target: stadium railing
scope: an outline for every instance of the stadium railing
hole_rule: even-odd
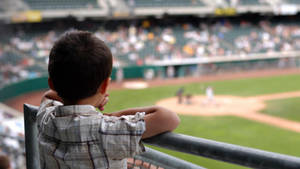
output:
[[[258,169],[300,169],[300,158],[292,156],[269,152],[251,148],[205,139],[189,136],[181,134],[169,133],[164,133],[148,139],[144,139],[143,142],[150,145],[161,147],[177,151],[205,157],[213,159]],[[25,144],[27,169],[39,169],[39,158],[37,138],[36,114],[38,110],[35,106],[24,104],[25,137]],[[137,165],[141,168],[149,168],[152,166],[159,168],[174,169],[174,168],[197,169],[202,169],[204,168],[196,165],[160,152],[146,147],[146,153],[134,157],[132,165],[136,165],[135,161],[139,160],[141,162]]]

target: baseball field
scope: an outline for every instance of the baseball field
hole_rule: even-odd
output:
[[[204,95],[206,86],[213,86],[216,97],[215,98],[218,103],[218,95],[231,97],[236,96],[239,98],[251,98],[265,96],[270,96],[272,97],[262,102],[266,105],[262,109],[258,110],[257,114],[265,115],[281,119],[286,122],[291,122],[291,125],[296,124],[300,125],[300,96],[297,95],[297,91],[300,91],[300,74],[292,74],[290,75],[284,75],[267,77],[251,78],[244,78],[232,80],[228,80],[207,82],[197,82],[185,84],[179,84],[168,86],[152,87],[139,90],[130,90],[126,89],[118,90],[112,90],[110,93],[110,101],[105,111],[110,112],[129,107],[153,105],[162,100],[173,98],[176,92],[180,87],[184,87],[185,92],[193,95],[191,105],[185,105],[187,110],[190,106],[194,109],[195,113],[191,115],[183,114],[177,111],[180,115],[181,123],[175,132],[234,144],[256,148],[269,151],[292,155],[296,156],[300,156],[300,132],[280,126],[280,122],[269,123],[255,119],[241,117],[234,114],[214,115],[209,116],[200,114],[208,109],[208,105],[197,104],[197,100],[193,102],[193,98],[197,98],[196,96]],[[162,149],[158,149],[160,150],[207,168],[218,169],[222,169],[245,168],[238,166],[229,164],[195,156],[171,151]],[[249,104],[246,108],[240,109],[241,113],[251,113],[246,110],[252,106]],[[220,109],[227,106],[220,103],[216,109]],[[172,107],[176,109],[176,101]],[[283,97],[276,97],[279,93]]]
[[[257,78],[257,74],[253,77],[244,76],[244,74],[240,74],[234,78],[225,78],[221,75],[210,79],[205,77],[201,77],[195,80],[187,81],[183,79],[176,80],[171,83],[167,83],[170,81],[160,81],[161,84],[152,85],[150,81],[148,88],[140,89],[126,89],[116,86],[112,87],[110,91],[110,100],[105,109],[105,112],[111,112],[131,107],[154,105],[164,105],[177,112],[181,119],[181,125],[173,132],[204,138],[270,151],[280,153],[296,156],[300,157],[300,72],[298,70],[288,74],[262,76]],[[167,150],[159,148],[154,148],[159,150],[210,169],[238,169],[243,167],[182,153]],[[14,107],[19,106],[13,104],[28,102],[37,105],[41,95],[41,91],[29,97],[26,95],[19,98],[19,101],[11,100],[8,104]],[[176,91],[184,86],[184,94],[192,94],[191,104],[178,104],[175,95]],[[205,97],[205,88],[211,85],[214,89],[216,105],[209,105],[203,104]],[[27,97],[27,101],[23,100]]]

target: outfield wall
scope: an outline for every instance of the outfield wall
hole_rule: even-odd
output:
[[[47,89],[48,87],[48,76],[44,76],[36,78],[24,80],[19,82],[14,83],[6,86],[0,89],[0,102],[2,102],[11,98],[27,93],[39,90]],[[126,79],[131,79],[144,78],[144,74],[145,70],[150,69],[157,70],[160,68],[157,66],[132,66],[134,67],[129,67],[123,68],[123,78]],[[117,69],[113,68],[111,77],[113,81],[114,80],[116,79]]]
[[[0,89],[0,102],[2,102],[10,98],[12,98],[26,93],[44,89],[48,88],[47,77],[38,77],[40,78],[30,79],[8,85]]]

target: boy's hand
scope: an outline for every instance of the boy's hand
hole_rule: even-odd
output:
[[[100,111],[103,111],[104,110],[104,106],[108,103],[109,99],[109,94],[105,94],[103,99],[100,104],[98,108],[99,108]]]
[[[63,101],[58,95],[56,91],[52,90],[49,90],[45,92],[42,98],[42,103],[43,101],[43,100],[47,98],[48,99],[50,99],[58,101],[63,102]]]

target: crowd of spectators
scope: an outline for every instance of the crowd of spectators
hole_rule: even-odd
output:
[[[244,57],[259,53],[266,53],[283,52],[300,50],[300,24],[295,23],[291,24],[279,23],[271,23],[267,21],[262,21],[255,23],[245,21],[233,22],[226,20],[216,21],[212,23],[200,22],[186,22],[160,25],[145,19],[138,24],[117,25],[112,29],[91,22],[96,29],[90,30],[94,32],[96,36],[102,39],[109,45],[114,56],[114,64],[118,66],[125,66],[151,64],[153,61],[192,58],[206,58],[220,56],[226,57],[235,55]],[[54,42],[63,31],[56,31],[50,28],[41,32],[31,32],[27,34],[26,30],[19,30],[9,39],[7,43],[0,43],[0,88],[4,85],[24,79],[37,77],[46,73],[49,52]],[[65,30],[72,29],[71,25]]]
[[[40,67],[32,56],[26,55],[12,48],[13,47],[9,44],[1,44],[0,42],[0,88],[5,86],[5,85],[9,84],[23,80],[37,77],[43,73],[45,68],[38,68]]]
[[[248,54],[249,53],[261,53],[278,52],[282,52],[295,51],[300,49],[300,25],[290,25],[280,24],[272,25],[266,21],[263,21],[259,23],[261,31],[254,30],[250,30],[249,35],[241,35],[235,39],[235,45],[239,54],[242,53]],[[251,27],[246,22],[242,27]]]
[[[19,120],[23,121],[22,119],[18,120],[9,113],[2,109],[0,109],[0,155],[2,155],[7,156],[10,160],[11,165],[10,165],[12,169],[25,169],[25,153],[24,136],[24,132],[23,134],[24,127]]]

